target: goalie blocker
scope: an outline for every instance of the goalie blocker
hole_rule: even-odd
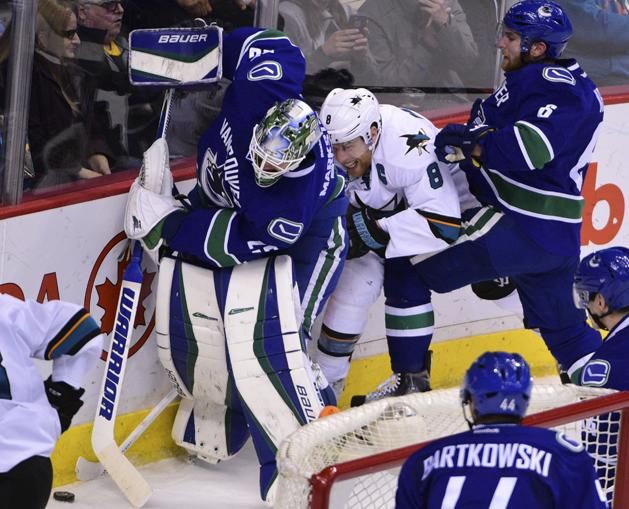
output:
[[[272,504],[277,473],[275,455],[280,441],[304,424],[316,419],[325,405],[335,402],[325,401],[300,336],[299,298],[294,285],[292,260],[285,255],[253,261],[230,269],[210,270],[173,258],[161,259],[156,314],[156,327],[159,357],[183,397],[172,431],[175,442],[200,458],[213,463],[230,458],[240,450],[251,435],[260,463],[260,487],[262,498]]]

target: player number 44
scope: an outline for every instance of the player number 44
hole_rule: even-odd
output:
[[[507,509],[509,501],[514,490],[517,481],[517,477],[501,477],[494,492],[488,509]],[[453,476],[449,478],[441,507],[441,509],[456,509],[456,505],[459,499],[466,477],[464,476]]]

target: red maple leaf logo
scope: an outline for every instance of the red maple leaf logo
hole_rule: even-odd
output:
[[[115,284],[107,277],[104,283],[95,286],[98,297],[97,305],[105,311],[101,320],[101,329],[104,333],[109,334],[113,331],[116,317],[118,298],[122,282],[122,276],[128,260],[117,261],[117,281]],[[144,301],[149,294],[151,290],[152,283],[156,273],[152,272],[143,271],[143,280],[140,295],[140,300],[134,323],[134,328],[147,325],[146,314],[146,308],[144,305]]]

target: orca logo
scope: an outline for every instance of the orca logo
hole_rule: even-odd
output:
[[[280,80],[283,75],[283,71],[281,65],[275,61],[268,60],[260,63],[253,67],[248,73],[247,78],[249,81],[274,80]]]
[[[605,385],[608,379],[611,369],[609,362],[599,359],[591,361],[586,364],[581,375],[583,385],[601,387]]]
[[[268,232],[272,237],[276,238],[285,243],[290,244],[294,244],[299,239],[304,227],[302,223],[298,223],[282,218],[275,218],[269,225]]]
[[[542,76],[548,81],[553,82],[564,83],[575,86],[576,80],[569,70],[561,67],[546,67],[543,71]]]

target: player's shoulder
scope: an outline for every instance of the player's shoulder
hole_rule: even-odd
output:
[[[238,71],[247,73],[247,78],[251,81],[259,81],[265,79],[281,79],[286,71],[287,64],[297,64],[305,66],[305,61],[302,51],[290,39],[286,33],[277,30],[244,27],[235,30],[225,37],[223,46],[225,71],[227,75],[232,75],[229,66]]]
[[[437,130],[429,120],[413,111],[388,105],[382,105],[381,110],[383,124],[381,138],[374,154],[375,161],[383,166],[386,172],[393,177],[400,172],[402,177],[408,177],[409,173],[414,173],[420,171],[433,160],[433,143]]]
[[[532,426],[522,426],[518,428],[521,441],[533,446],[546,450],[556,456],[572,457],[584,454],[585,449],[581,442],[570,437],[562,431]]]
[[[561,96],[579,96],[589,92],[595,87],[594,85],[574,59],[567,60],[559,60],[553,63],[535,63],[526,65],[517,72],[517,80],[523,89],[535,93],[542,90],[547,94]]]

